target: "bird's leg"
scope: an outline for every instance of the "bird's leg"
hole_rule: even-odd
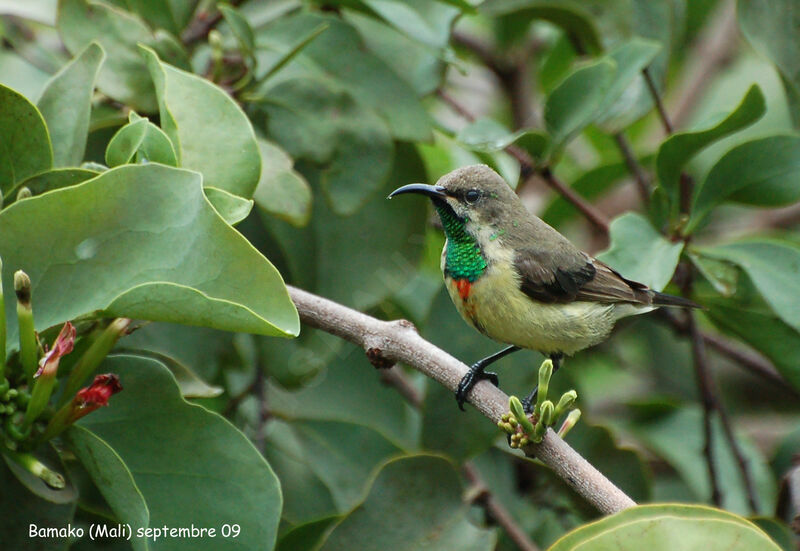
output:
[[[468,373],[462,378],[458,386],[455,396],[460,409],[464,410],[463,404],[466,401],[467,395],[477,382],[481,380],[487,379],[498,387],[498,378],[496,373],[484,371],[486,367],[505,356],[521,349],[518,346],[512,345],[501,350],[494,354],[482,359],[470,366]]]
[[[534,407],[538,392],[538,384],[522,402],[524,410],[527,414],[533,413]],[[550,356],[553,366],[552,372],[554,375],[559,368],[564,354],[551,354]]]

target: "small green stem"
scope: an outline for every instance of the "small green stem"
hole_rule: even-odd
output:
[[[5,302],[2,281],[2,259],[0,259],[0,382],[3,381],[5,375],[6,359],[6,345],[7,329],[5,309]]]
[[[37,369],[38,359],[38,349],[31,302],[31,285],[30,278],[22,270],[15,272],[14,279],[15,291],[17,299],[17,312],[19,331],[20,353],[20,360],[30,388],[33,388],[33,378]]]
[[[6,449],[2,452],[13,461],[32,474],[43,481],[50,487],[56,489],[63,489],[66,485],[64,477],[57,472],[50,469],[35,457],[28,453],[22,453]]]
[[[542,405],[546,401],[549,388],[549,384],[553,371],[553,363],[549,358],[543,361],[540,367],[538,375],[538,382],[537,403],[534,410],[534,415],[539,416],[541,412]]]

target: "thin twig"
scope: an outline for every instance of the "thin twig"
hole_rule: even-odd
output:
[[[720,335],[701,331],[701,334],[706,345],[714,349],[719,353],[733,360],[740,365],[748,369],[755,374],[780,387],[784,390],[800,397],[800,393],[794,389],[772,365],[769,361],[757,354],[743,348],[732,341]]]
[[[404,320],[386,322],[289,285],[288,290],[303,322],[357,344],[374,355],[379,353],[388,361],[401,362],[411,366],[453,391],[469,369],[466,365],[419,336],[411,323]],[[547,430],[541,443],[527,445],[523,451],[529,456],[535,456],[549,466],[555,474],[564,480],[578,493],[603,513],[610,514],[635,505],[634,501],[612,483],[551,430]],[[508,408],[508,396],[492,384],[484,381],[477,384],[469,395],[469,402],[493,423],[497,423]]]
[[[730,445],[744,484],[751,514],[756,514],[758,511],[757,495],[750,471],[747,459],[741,449],[733,431],[732,424],[728,415],[726,408],[717,403],[716,408],[719,414],[724,433]]]
[[[535,544],[521,528],[510,513],[488,488],[480,475],[479,471],[472,462],[468,461],[463,466],[464,473],[478,492],[475,501],[482,504],[487,514],[493,521],[504,529],[510,538],[521,551],[539,551],[539,547]]]
[[[622,132],[614,133],[614,138],[622,155],[626,165],[629,171],[633,177],[642,202],[645,205],[649,204],[650,198],[650,179],[646,172],[637,159],[630,145]]]
[[[674,132],[673,127],[670,121],[664,106],[657,88],[648,67],[641,71],[642,72],[645,82],[653,99],[656,108],[663,126],[667,134],[670,135]]]
[[[393,387],[401,394],[401,396],[415,408],[420,409],[423,403],[423,398],[418,390],[404,374],[399,366],[395,365],[389,369],[380,370],[380,376],[383,383]]]
[[[711,386],[712,386],[705,353],[704,342],[699,334],[693,314],[687,310],[686,321],[690,336],[692,354],[698,388],[700,392],[704,413],[704,452],[711,489],[711,495],[712,503],[718,507],[722,505],[722,496],[719,484],[714,453],[712,426],[712,418],[715,407],[715,400]]]
[[[218,11],[212,13],[201,9],[180,36],[182,41],[185,45],[191,45],[207,38],[209,34],[223,18],[222,12]],[[241,4],[244,0],[229,0],[228,4],[235,7]]]

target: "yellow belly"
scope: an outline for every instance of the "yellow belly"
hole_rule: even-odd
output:
[[[445,277],[446,287],[457,309],[464,319],[474,327],[494,340],[539,351],[545,354],[558,353],[570,354],[598,343],[607,338],[617,319],[623,316],[648,311],[649,308],[639,309],[626,305],[619,307],[612,304],[588,302],[576,302],[565,304],[545,304],[532,300],[519,289],[516,273],[508,263],[493,263],[480,278],[468,286]]]

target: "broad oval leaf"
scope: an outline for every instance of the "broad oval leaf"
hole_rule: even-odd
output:
[[[428,455],[417,455],[387,461],[378,472],[366,498],[334,527],[320,547],[320,551],[350,550],[414,549],[423,547],[431,551],[449,551],[456,549],[467,551],[494,550],[496,535],[491,531],[477,528],[468,521],[468,506],[462,499],[463,491],[458,473],[452,463],[441,457]]]
[[[660,183],[670,199],[671,207],[673,214],[677,213],[680,189],[679,183],[681,171],[687,162],[699,152],[712,143],[757,121],[766,111],[765,97],[757,85],[752,85],[738,106],[722,120],[708,128],[678,133],[671,136],[663,142],[659,149],[656,159],[656,168]]]
[[[204,185],[218,188],[250,199],[258,183],[261,166],[261,159],[252,126],[243,111],[229,95],[209,81],[162,62],[152,49],[141,47],[156,89],[162,127],[173,143],[180,165],[201,172],[204,178]]]
[[[105,158],[108,167],[114,167],[133,162],[155,162],[171,166],[178,166],[178,160],[172,143],[165,133],[158,127],[150,122],[145,118],[139,118],[122,127],[110,140],[106,149]]]
[[[625,277],[645,284],[658,291],[662,290],[671,279],[680,258],[683,247],[683,242],[672,243],[657,232],[646,218],[636,213],[626,213],[613,220],[610,226],[610,248],[596,256],[619,272]]]
[[[0,212],[0,256],[3,260],[6,289],[13,288],[11,277],[16,268],[25,270],[33,281],[34,309],[38,330],[98,310],[104,315],[166,321],[272,335],[296,335],[299,329],[298,317],[278,271],[239,234],[220,218],[203,194],[200,174],[156,164],[130,165],[112,169],[87,182],[19,202]],[[6,301],[10,344],[16,340],[16,325],[10,301]]]
[[[228,421],[202,407],[188,403],[181,396],[175,380],[165,366],[151,359],[122,355],[108,358],[101,366],[101,371],[117,373],[125,390],[111,398],[110,405],[82,419],[80,424],[107,443],[119,456],[129,470],[149,509],[151,525],[217,527],[218,538],[165,538],[158,541],[158,550],[215,550],[220,548],[222,524],[240,525],[241,531],[235,542],[244,549],[270,549],[275,543],[282,502],[279,482],[269,465],[248,439]]]
[[[262,161],[262,170],[258,185],[253,195],[253,199],[259,208],[270,215],[277,217],[299,227],[307,225],[311,212],[312,195],[310,187],[304,178],[293,169],[293,161],[285,151],[275,144],[259,138],[258,143]]]
[[[235,225],[247,217],[251,211],[254,203],[253,199],[246,199],[240,196],[232,194],[224,190],[208,186],[203,188],[207,198],[211,203],[222,218],[230,225]]]
[[[33,175],[51,168],[53,161],[53,155],[48,131],[41,113],[32,103],[19,93],[0,84],[0,190],[4,195],[19,182]]]
[[[62,68],[47,84],[41,97],[38,102],[38,106],[46,122],[53,144],[54,163],[56,167],[76,167],[82,162],[88,134],[92,97],[98,73],[105,57],[102,47],[97,42],[92,42],[69,63]]]
[[[578,528],[557,541],[548,551],[587,551],[599,549],[647,549],[651,551],[672,551],[678,549],[703,549],[707,551],[780,551],[779,547],[758,527],[743,517],[722,510],[704,506],[677,504],[658,504],[637,506]]]

